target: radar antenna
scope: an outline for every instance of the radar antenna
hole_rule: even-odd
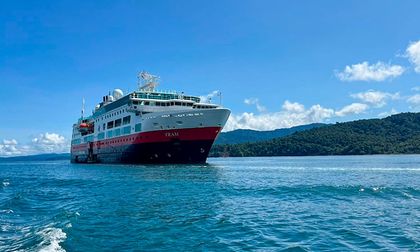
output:
[[[145,91],[154,91],[155,87],[159,85],[159,83],[160,77],[158,76],[153,75],[144,71],[143,71],[138,74],[138,81],[139,89]]]

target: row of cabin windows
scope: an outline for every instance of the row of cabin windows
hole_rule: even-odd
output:
[[[78,139],[73,139],[72,142],[73,145],[81,144],[81,139],[80,138]]]
[[[216,106],[202,105],[194,105],[193,108],[201,109],[205,109],[216,108]]]
[[[193,106],[193,103],[185,102],[163,102],[145,101],[133,101],[134,106],[135,105],[158,106]]]
[[[107,138],[117,137],[123,135],[127,134],[131,134],[131,126],[127,126],[125,127],[113,130],[107,131]],[[99,141],[99,138],[98,139]]]
[[[127,109],[121,109],[121,110],[114,112],[108,115],[106,115],[101,118],[102,120],[113,117],[114,116],[119,115],[127,111],[125,110]],[[100,119],[99,118],[94,121],[99,122]]]
[[[193,103],[183,102],[158,102],[140,101],[133,101],[133,104],[136,105],[144,105],[149,106],[147,105],[154,106],[188,106],[199,109],[203,109],[216,108],[216,106],[206,105],[193,105]]]
[[[117,119],[114,121],[110,121],[106,124],[106,128],[109,129],[116,127],[118,127],[122,125],[130,124],[131,118],[131,116],[127,116],[119,119]],[[105,130],[105,124],[103,124],[103,130]]]
[[[113,130],[107,131],[107,138],[117,137],[123,135],[127,134],[131,134],[131,128],[130,126],[126,126],[126,127]],[[105,138],[105,132],[102,132],[97,135],[97,139],[100,140],[104,140]],[[141,123],[139,123],[135,125],[135,132],[140,132],[141,130]]]
[[[131,134],[131,126],[125,126],[127,127],[120,128],[113,130],[107,131],[107,138],[117,137],[122,135]],[[105,138],[105,132],[98,133],[97,140],[104,140]],[[88,136],[83,139],[85,143],[88,142],[93,142],[93,135],[89,136]],[[140,132],[142,127],[141,128],[141,123],[139,123],[135,125],[135,132]],[[76,145],[81,143],[81,139],[74,139],[73,141],[72,139],[72,144]]]
[[[84,141],[85,143],[89,142],[93,142],[94,137],[93,139],[93,137],[95,136],[92,135],[84,137]]]
[[[130,95],[130,98],[134,98],[153,99],[168,100],[177,99],[188,100],[196,102],[200,102],[200,98],[191,96],[187,96],[182,94],[174,94],[156,93],[152,93],[148,94],[144,93],[134,93]]]

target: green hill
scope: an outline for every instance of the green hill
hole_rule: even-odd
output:
[[[212,148],[210,156],[292,156],[317,155],[353,155],[376,154],[420,154],[420,113],[402,113],[382,119],[377,119],[361,120],[343,123],[339,123],[295,133],[286,137],[273,139],[259,142],[228,145],[216,145]]]
[[[228,132],[223,132],[216,138],[215,144],[231,144],[253,142],[262,141],[271,139],[276,138],[282,137],[293,134],[293,133],[320,127],[327,125],[325,124],[319,123],[311,124],[282,129],[278,129],[270,131],[260,131],[245,129],[240,129]]]

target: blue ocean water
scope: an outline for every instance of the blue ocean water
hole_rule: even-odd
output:
[[[364,250],[399,251],[420,251],[420,155],[403,156],[292,157],[254,158],[229,158],[209,159],[206,165],[92,165],[71,164],[67,161],[0,163],[0,251],[142,251],[146,250],[195,251],[234,251],[253,250],[276,251],[286,250],[297,251],[319,251],[324,250],[347,251]]]

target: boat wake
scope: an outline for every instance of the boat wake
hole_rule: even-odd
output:
[[[61,229],[59,228],[54,228],[50,227],[44,229],[37,233],[42,237],[42,241],[39,245],[39,251],[42,252],[65,252],[65,248],[64,250],[60,245],[67,237],[66,233]]]

